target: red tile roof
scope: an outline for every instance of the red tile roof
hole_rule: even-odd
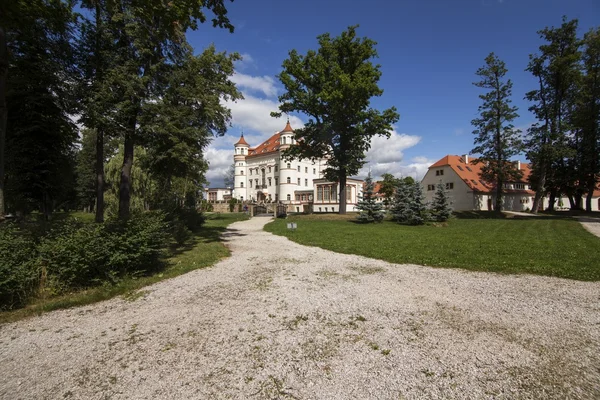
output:
[[[244,145],[248,145],[248,144],[245,140],[243,135],[243,133],[237,143],[235,143],[236,146],[241,144]]]
[[[248,152],[249,156],[257,156],[278,151],[280,146],[280,133],[276,133],[264,142],[254,148],[250,148]]]
[[[494,184],[481,179],[480,175],[483,164],[476,159],[469,159],[468,165],[462,156],[452,155],[447,155],[429,167],[430,169],[448,166],[465,182],[471,190],[479,192],[484,192],[488,193],[494,191]],[[520,169],[523,174],[522,178],[518,181],[509,183],[522,183],[527,184],[531,173],[530,164],[521,162]],[[533,190],[523,189],[503,189],[507,193],[519,193],[534,194]]]
[[[250,148],[248,152],[249,156],[258,156],[278,151],[280,146],[280,137],[281,133],[288,132],[294,132],[288,120],[284,129],[280,132],[276,133],[264,142],[257,146],[252,148]]]

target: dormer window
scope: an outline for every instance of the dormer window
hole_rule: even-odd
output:
[[[440,176],[444,175],[444,170],[436,170],[436,176]]]

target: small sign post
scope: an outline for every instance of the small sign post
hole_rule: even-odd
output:
[[[293,231],[295,231],[297,228],[297,224],[293,222],[291,223],[287,223],[287,228]]]

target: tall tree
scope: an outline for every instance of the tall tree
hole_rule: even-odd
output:
[[[216,52],[214,46],[210,46],[199,55],[193,55],[191,47],[187,48],[179,64],[170,66],[170,72],[160,96],[155,98],[145,107],[140,119],[141,141],[146,145],[148,153],[147,164],[150,173],[161,182],[165,194],[169,195],[173,178],[180,178],[197,188],[204,180],[204,174],[208,167],[202,151],[210,142],[213,136],[220,136],[226,132],[231,116],[231,111],[224,106],[224,101],[237,100],[243,97],[230,79],[234,71],[234,61],[240,58],[236,52],[230,55]]]
[[[478,69],[476,73],[481,79],[473,84],[488,91],[478,96],[483,102],[478,109],[480,117],[472,120],[471,124],[476,128],[473,132],[476,136],[474,140],[475,148],[471,151],[481,155],[476,162],[484,164],[481,169],[481,178],[489,182],[494,182],[496,191],[495,208],[497,212],[502,211],[503,199],[503,188],[505,181],[521,179],[522,173],[509,159],[520,153],[523,147],[520,137],[520,130],[514,128],[512,122],[518,116],[516,107],[511,106],[512,83],[509,79],[504,81],[507,70],[504,62],[497,57],[494,53],[490,53],[485,60],[485,66]]]
[[[574,20],[568,21],[564,16],[562,24],[559,28],[546,28],[537,32],[547,43],[539,47],[540,54],[530,55],[530,61],[526,70],[532,73],[538,79],[538,89],[526,93],[526,99],[534,104],[528,109],[533,112],[538,121],[528,129],[528,138],[526,142],[527,156],[532,162],[532,173],[536,191],[532,208],[532,212],[537,213],[542,199],[547,192],[551,193],[550,205],[553,206],[553,199],[557,194],[557,186],[553,172],[559,170],[563,167],[567,150],[567,133],[570,128],[569,124],[570,116],[576,94],[576,84],[579,78],[580,42],[577,38],[576,33],[578,21]]]
[[[318,51],[310,50],[303,56],[293,49],[283,64],[283,71],[278,76],[287,91],[279,97],[281,103],[279,111],[271,114],[275,116],[296,111],[308,116],[308,120],[304,127],[295,131],[296,144],[284,152],[286,158],[313,159],[328,157],[328,166],[324,172],[326,178],[339,183],[339,214],[346,214],[346,187],[347,177],[358,173],[359,169],[364,165],[365,153],[370,147],[371,138],[376,135],[389,136],[392,126],[399,118],[396,108],[392,107],[381,112],[370,107],[371,97],[382,95],[383,91],[377,84],[381,76],[380,66],[371,62],[377,55],[374,41],[356,36],[356,26],[351,26],[338,37],[332,38],[328,33],[318,36],[319,47]]]
[[[5,163],[4,156],[5,152],[7,115],[6,94],[6,83],[9,64],[8,55],[6,31],[4,26],[0,25],[0,221],[4,218],[5,212],[5,192],[4,188],[5,172]]]
[[[578,180],[587,192],[585,208],[588,212],[592,210],[592,198],[600,176],[600,29],[596,28],[591,30],[584,35],[583,44],[582,61],[583,73],[579,90],[573,118],[574,137],[580,139],[577,147],[579,164]]]
[[[6,185],[5,195],[12,210],[25,212],[36,207],[47,216],[56,205],[67,200],[63,197],[73,189],[74,145],[76,138],[76,130],[69,117],[76,109],[71,86],[73,71],[72,45],[74,17],[70,3],[48,0],[20,1],[13,2],[9,13],[0,15],[0,25],[8,27],[6,31],[7,45],[10,55],[6,88],[6,103],[8,114],[6,121],[6,174],[3,181]]]
[[[452,214],[452,203],[450,199],[449,194],[442,182],[439,182],[436,186],[436,190],[434,196],[431,206],[432,216],[436,221],[440,222],[444,222],[448,220]]]
[[[199,22],[204,23],[207,18],[206,11],[211,12],[213,25],[234,31],[228,18],[224,0],[183,0],[176,3],[154,0],[141,2],[134,0],[120,0],[106,3],[109,7],[106,12],[110,17],[105,27],[117,47],[110,55],[117,61],[105,73],[102,80],[106,89],[104,101],[110,103],[113,111],[113,123],[119,127],[124,146],[124,153],[119,190],[119,218],[124,219],[128,218],[130,205],[134,151],[135,145],[140,143],[140,120],[150,99],[159,97],[162,84],[170,70],[170,64],[177,64],[185,54],[187,47],[185,36],[187,29],[196,29]]]

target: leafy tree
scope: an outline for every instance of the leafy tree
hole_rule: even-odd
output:
[[[420,182],[410,183],[406,183],[405,181],[401,180],[398,186],[391,211],[393,220],[394,220],[400,223],[411,225],[421,225],[427,220],[427,206]]]
[[[377,54],[374,40],[356,37],[356,26],[351,26],[338,37],[332,38],[328,33],[318,36],[319,47],[318,51],[310,50],[303,56],[293,49],[283,64],[283,71],[278,76],[287,91],[279,97],[281,104],[278,112],[271,115],[281,117],[281,113],[300,112],[309,117],[304,127],[295,131],[296,144],[285,151],[284,156],[288,158],[313,159],[328,157],[328,166],[324,172],[326,178],[339,183],[339,214],[346,214],[346,187],[347,177],[356,174],[364,164],[365,153],[370,147],[370,140],[375,134],[389,137],[392,124],[398,120],[399,116],[394,106],[381,112],[370,107],[370,101],[372,97],[381,95],[384,91],[377,86],[381,75],[380,65],[374,65],[371,61]]]
[[[76,164],[77,194],[80,205],[91,212],[94,210],[96,199],[96,171],[95,166],[96,146],[96,132],[89,129],[84,129],[81,133],[81,147],[76,155]]]
[[[377,203],[374,194],[374,185],[370,171],[365,181],[365,187],[363,193],[357,204],[356,208],[360,210],[360,214],[356,217],[363,222],[381,222],[384,217],[384,212],[381,204]]]
[[[9,13],[0,16],[0,25],[8,26],[6,32],[7,44],[11,57],[7,74],[10,79],[6,83],[6,102],[8,115],[6,123],[5,193],[10,209],[25,212],[38,208],[47,217],[54,208],[68,202],[74,186],[74,145],[77,131],[67,115],[76,110],[71,88],[73,59],[71,46],[74,17],[70,3],[46,0],[18,1],[13,3]]]
[[[173,180],[178,178],[183,185],[190,182],[189,189],[194,185],[197,189],[204,180],[204,174],[209,166],[202,155],[202,149],[208,145],[214,135],[224,135],[231,117],[231,111],[225,107],[222,100],[236,100],[243,97],[229,78],[234,72],[233,62],[240,57],[235,53],[231,55],[216,52],[214,46],[210,46],[200,55],[194,56],[190,47],[179,65],[170,66],[171,71],[161,95],[145,106],[140,119],[142,125],[139,130],[148,153],[146,158],[148,171],[153,177],[161,182],[165,194],[170,194]]]
[[[553,172],[563,170],[565,158],[568,154],[567,134],[570,129],[569,122],[576,95],[577,82],[579,75],[580,43],[576,36],[578,20],[567,21],[564,17],[563,22],[559,28],[546,28],[538,32],[547,43],[539,47],[540,54],[530,55],[530,61],[527,68],[538,80],[538,89],[526,93],[526,98],[534,104],[528,109],[533,112],[538,121],[528,129],[528,138],[526,142],[527,156],[532,162],[532,173],[536,188],[536,193],[531,211],[535,213],[539,210],[541,198],[549,191],[551,195],[551,207],[558,190],[557,179]]]
[[[391,174],[386,173],[382,175],[383,180],[379,182],[380,188],[378,193],[384,195],[384,204],[387,208],[391,203],[391,201],[394,195],[396,188],[398,184],[398,179]]]
[[[229,188],[234,186],[235,172],[235,165],[236,164],[232,163],[224,174],[223,178],[225,187]]]
[[[432,215],[435,220],[439,222],[443,222],[447,221],[450,217],[452,213],[452,204],[447,191],[444,186],[441,182],[436,185],[436,190],[433,201],[431,206],[432,210]]]
[[[518,117],[517,107],[511,107],[512,82],[510,80],[504,81],[507,70],[504,63],[494,53],[490,53],[485,60],[485,66],[478,69],[476,73],[482,80],[474,83],[475,86],[488,90],[488,92],[479,96],[483,103],[479,108],[480,117],[471,121],[472,125],[476,128],[473,132],[476,136],[474,143],[476,147],[471,151],[482,155],[476,161],[484,164],[481,168],[481,177],[488,182],[494,182],[496,189],[495,211],[502,211],[503,186],[506,181],[517,180],[522,177],[522,172],[509,160],[522,151],[522,142],[520,138],[520,130],[514,128],[512,121]]]
[[[161,97],[164,83],[172,71],[171,65],[180,65],[182,59],[187,58],[188,47],[185,38],[187,29],[196,29],[199,22],[205,22],[207,18],[205,12],[209,11],[213,14],[212,25],[234,30],[228,18],[224,0],[183,0],[176,3],[159,0],[145,1],[142,7],[134,0],[122,0],[114,2],[106,2],[106,31],[108,36],[117,47],[109,52],[114,61],[104,73],[101,81],[100,92],[104,94],[101,101],[111,106],[98,108],[111,110],[111,124],[119,128],[119,134],[123,138],[124,154],[119,189],[119,217],[126,220],[129,216],[132,184],[132,173],[135,145],[141,143],[140,125],[146,106],[152,106],[151,100]]]
[[[587,192],[586,203],[585,207],[587,211],[592,211],[592,199],[594,190],[597,186],[600,173],[600,29],[595,28],[584,34],[582,58],[583,74],[579,88],[577,102],[573,116],[574,138],[579,139],[576,147],[578,154],[579,181]]]

